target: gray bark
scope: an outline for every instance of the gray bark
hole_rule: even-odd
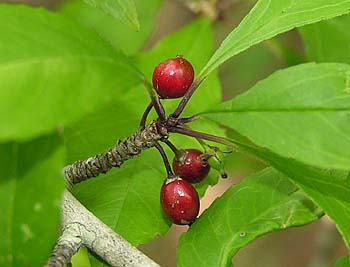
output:
[[[53,252],[47,264],[48,267],[62,267],[67,265],[71,260],[71,258],[81,246],[85,246],[92,251],[107,263],[112,266],[149,267],[158,267],[160,266],[134,247],[97,218],[82,205],[67,189],[64,193],[64,198],[62,208],[62,235],[59,239]]]

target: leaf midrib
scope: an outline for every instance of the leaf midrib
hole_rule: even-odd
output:
[[[87,60],[103,62],[114,65],[118,66],[121,65],[121,64],[114,60],[106,57],[88,56],[84,55],[64,55],[62,56],[57,56],[39,57],[29,58],[0,62],[0,70],[4,68],[13,68],[22,65],[27,65],[41,63],[56,62],[63,61],[67,61],[76,59],[77,61],[82,60]]]
[[[285,108],[262,108],[250,109],[252,108],[244,109],[223,110],[215,111],[208,111],[200,113],[201,114],[208,114],[229,113],[240,113],[259,112],[263,113],[286,112],[304,113],[305,112],[333,112],[350,111],[350,106],[348,107],[338,107],[340,108],[334,107],[329,107],[331,108],[323,107],[309,107],[305,108],[301,107]]]

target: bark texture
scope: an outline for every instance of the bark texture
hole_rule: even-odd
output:
[[[73,255],[77,252],[82,245],[82,241],[79,235],[79,230],[75,227],[67,227],[64,231],[61,236],[58,240],[54,249],[50,257],[46,266],[47,267],[66,267],[69,262],[71,262],[71,259]]]
[[[119,167],[127,160],[134,156],[140,154],[142,150],[155,146],[156,143],[163,138],[166,138],[168,133],[166,128],[160,124],[154,121],[145,128],[141,128],[134,134],[122,140],[119,140],[116,145],[105,152],[89,158],[85,160],[79,160],[64,168],[64,173],[67,180],[70,185],[73,185],[90,178],[98,176],[101,173],[105,173],[114,167]]]
[[[85,246],[92,251],[107,263],[114,267],[120,266],[135,267],[161,267],[134,247],[97,218],[90,212],[67,190],[64,193],[64,198],[62,206],[62,235],[59,239],[55,248],[46,266],[49,267],[65,267],[71,260],[71,258],[81,246]]]

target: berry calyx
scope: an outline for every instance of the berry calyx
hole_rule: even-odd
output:
[[[187,149],[185,150],[178,150],[172,164],[174,172],[183,179],[191,183],[196,183],[202,181],[207,175],[209,173],[210,167],[207,161],[208,157],[200,151],[196,149]]]
[[[225,158],[223,152],[217,147],[206,145],[205,148],[205,153],[209,156],[208,161],[209,165],[214,169],[218,170],[220,173],[221,178],[225,179],[229,177],[228,176],[224,169],[225,165]]]
[[[160,198],[161,205],[164,211],[167,216],[173,223],[181,225],[185,225],[189,224],[194,221],[197,216],[199,212],[199,199],[198,194],[191,184],[190,184],[185,181],[178,178],[173,179],[168,179],[163,185],[161,189],[161,193]]]
[[[161,98],[178,98],[184,96],[184,95],[192,84],[194,77],[194,71],[191,63],[186,60],[181,56],[179,55],[175,58],[169,59],[165,61],[158,64],[154,70],[152,78],[153,86]]]

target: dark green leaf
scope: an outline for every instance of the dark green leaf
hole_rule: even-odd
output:
[[[161,0],[136,0],[135,3],[137,9],[143,11],[139,13],[140,26],[140,30],[136,32],[127,27],[119,21],[104,13],[100,10],[87,5],[81,0],[72,0],[70,1],[66,1],[61,8],[61,12],[75,19],[84,25],[98,32],[102,38],[111,43],[112,46],[123,51],[125,54],[133,54],[140,50],[153,30],[156,18],[157,12],[160,6]]]
[[[259,0],[255,6],[251,11],[244,19],[239,26],[230,33],[222,43],[218,50],[214,54],[206,65],[201,71],[200,78],[205,77],[225,61],[237,54],[258,43],[299,26],[305,25],[344,14],[350,13],[350,2],[346,0],[306,0],[302,1],[298,0]]]
[[[349,172],[329,169],[321,169],[306,165],[294,160],[282,157],[274,153],[267,150],[245,145],[241,143],[237,144],[245,150],[253,154],[269,163],[275,168],[287,176],[312,200],[333,220],[344,240],[347,247],[350,248],[350,237],[349,233],[350,225],[350,176]]]
[[[84,0],[86,3],[92,6],[100,9],[105,13],[111,16],[132,27],[136,30],[139,30],[140,26],[137,15],[137,11],[133,0]]]
[[[269,232],[306,224],[318,219],[321,214],[317,207],[300,192],[284,175],[272,168],[268,168],[263,171],[244,179],[240,184],[233,186],[211,205],[190,228],[188,232],[181,236],[177,252],[177,266],[231,266],[231,258],[237,253],[239,249],[246,245],[258,237]]]
[[[350,31],[347,30],[350,24],[350,15],[346,15],[341,17],[330,20],[319,22],[319,23],[303,27],[304,28],[299,29],[302,35],[304,42],[308,58],[310,61],[323,62],[337,62],[350,63]]]
[[[312,165],[328,168],[345,169],[350,169],[350,139],[349,135],[350,129],[350,69],[348,65],[340,64],[305,64],[289,68],[275,73],[266,79],[256,84],[253,88],[232,100],[225,102],[214,109],[202,115],[235,130],[247,137],[255,144],[269,149],[285,157],[293,158]]]
[[[110,101],[119,97],[120,92],[125,91],[139,82],[140,75],[121,54],[116,53],[113,49],[96,34],[69,20],[64,16],[52,13],[44,9],[0,4],[0,16],[3,22],[0,26],[0,115],[1,119],[0,134],[0,140],[27,139],[46,133],[52,132],[56,127],[74,122],[83,116]]]
[[[59,206],[61,197],[64,187],[64,180],[62,174],[62,170],[64,162],[64,154],[57,136],[47,136],[25,143],[6,143],[0,145],[0,153],[1,157],[0,168],[0,206],[1,210],[0,217],[0,234],[1,238],[0,247],[0,265],[8,267],[27,266],[43,266],[47,260],[56,240],[58,234],[59,218]]]

